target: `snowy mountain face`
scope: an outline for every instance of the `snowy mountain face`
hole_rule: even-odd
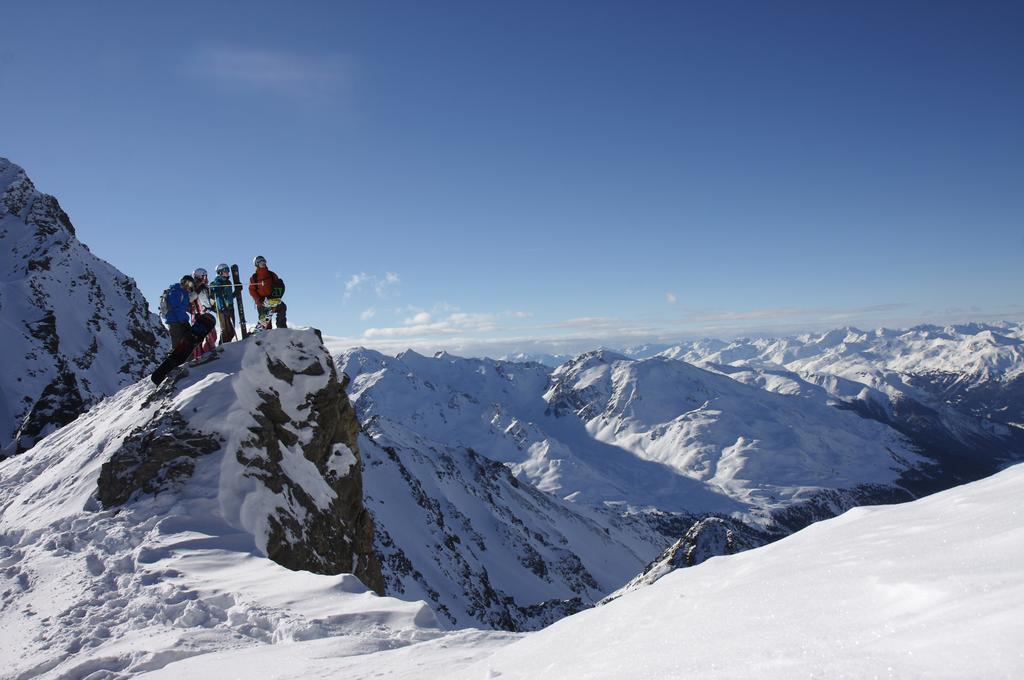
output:
[[[681,359],[770,391],[808,395],[821,391],[837,405],[886,424],[904,434],[935,463],[930,470],[905,480],[912,492],[924,493],[991,474],[1007,463],[1019,459],[1024,448],[1024,427],[1020,427],[1024,414],[1024,323],[995,325],[974,324],[948,327],[921,326],[904,331],[881,329],[868,333],[849,327],[822,334],[780,339],[745,339],[726,344],[693,343],[668,350],[662,356]]]
[[[771,513],[808,502],[824,491],[892,487],[904,471],[924,462],[907,440],[892,429],[812,399],[797,398],[752,387],[682,362],[659,358],[636,361],[606,352],[585,354],[555,370],[546,398],[553,416],[581,421],[591,437],[642,460],[662,465],[666,472],[696,483],[702,491],[675,500],[687,511],[729,513],[763,524],[771,524]]]
[[[363,426],[367,505],[375,517],[388,591],[426,600],[450,623],[527,630],[594,602],[631,579],[636,588],[678,567],[763,544],[858,505],[909,500],[918,491],[945,488],[978,471],[955,468],[956,459],[935,457],[911,436],[838,400],[826,389],[784,369],[713,371],[663,357],[638,360],[603,350],[585,354],[553,370],[545,365],[406,353],[393,358],[366,349],[350,349],[335,358],[351,379],[349,392]],[[1024,452],[1006,432],[989,432],[985,440],[963,439],[962,450],[993,469]],[[984,448],[995,441],[1002,446],[993,453]],[[976,421],[961,415],[964,428]],[[584,579],[567,578],[576,570]]]
[[[71,222],[54,197],[38,192],[22,168],[0,157],[0,324],[3,328],[4,360],[0,370],[0,457],[22,452],[51,431],[69,422],[94,403],[132,383],[153,369],[166,343],[166,333],[157,316],[149,312],[147,302],[133,280],[91,253],[77,238]]]
[[[168,379],[157,389],[147,378],[111,396],[25,453],[0,462],[0,582],[0,654],[3,677],[83,677],[102,670],[113,674],[157,668],[177,658],[208,651],[278,641],[319,638],[352,628],[375,627],[381,635],[403,629],[437,628],[434,617],[424,605],[374,598],[366,586],[381,591],[385,587],[373,545],[373,521],[364,506],[357,422],[330,357],[314,331],[276,330],[227,345],[220,358]]]
[[[363,458],[366,503],[377,528],[376,550],[380,553],[388,594],[429,602],[441,620],[451,625],[521,630],[534,630],[590,605],[638,572],[667,540],[647,522],[600,508],[582,507],[541,491],[501,462],[522,459],[530,436],[529,424],[520,425],[515,414],[544,413],[542,395],[550,370],[537,364],[525,365],[442,356],[430,359],[410,352],[394,359],[368,350],[350,350],[339,357],[339,366],[353,377],[348,389],[364,429],[359,443]]]

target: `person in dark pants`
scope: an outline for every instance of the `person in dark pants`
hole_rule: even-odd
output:
[[[276,314],[276,328],[287,328],[286,313],[287,308],[282,299],[284,292],[284,281],[268,268],[266,258],[258,254],[254,259],[255,271],[249,279],[249,291],[256,304],[259,317],[259,323],[265,328],[270,329],[270,314]]]
[[[189,331],[191,324],[189,313],[190,301],[190,296],[194,288],[195,282],[192,276],[186,275],[181,278],[179,282],[171,285],[164,293],[161,302],[162,319],[167,326],[170,336],[172,349],[177,346]]]
[[[230,268],[225,262],[217,266],[216,276],[210,285],[210,289],[213,296],[221,330],[220,343],[222,345],[235,339],[234,320],[234,298],[233,293],[234,287],[231,279]]]

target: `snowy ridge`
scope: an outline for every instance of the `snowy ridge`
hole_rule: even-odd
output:
[[[166,341],[166,333],[133,280],[93,254],[77,239],[74,227],[54,197],[38,192],[22,168],[0,157],[0,330],[4,338],[4,361],[0,369],[0,457],[25,450],[43,436],[66,423],[100,399],[132,383],[153,369]]]
[[[6,660],[3,677],[85,677],[95,671],[130,673],[159,667],[177,658],[219,649],[350,634],[352,649],[437,635],[435,617],[423,603],[396,601],[374,595],[364,583],[381,587],[379,567],[372,552],[373,525],[363,507],[356,423],[328,354],[313,331],[277,330],[228,345],[219,358],[155,388],[147,378],[107,399],[24,454],[0,463],[0,594],[1,656]]]

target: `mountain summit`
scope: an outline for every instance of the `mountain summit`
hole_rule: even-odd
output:
[[[358,424],[334,365],[314,330],[280,329],[228,345],[217,360],[173,375],[157,389],[146,378],[118,393],[0,467],[0,561],[15,586],[0,594],[0,627],[17,632],[0,641],[0,657],[14,661],[24,678],[52,671],[58,677],[86,677],[83,656],[103,657],[118,670],[148,670],[187,653],[277,640],[304,639],[327,635],[351,623],[343,612],[358,608],[363,626],[379,612],[381,627],[434,622],[433,615],[421,603],[367,602],[384,588],[379,563],[372,549],[373,523],[363,505],[362,468],[357,441]]]
[[[4,358],[0,372],[0,457],[25,451],[43,436],[69,422],[99,400],[138,380],[156,366],[158,352],[165,344],[166,332],[132,279],[94,255],[77,237],[70,219],[53,196],[39,192],[22,168],[0,157],[0,324],[3,328]]]

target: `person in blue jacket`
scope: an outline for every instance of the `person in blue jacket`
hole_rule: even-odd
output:
[[[167,326],[170,334],[172,349],[177,346],[189,331],[191,323],[189,313],[190,295],[194,288],[195,282],[192,276],[186,275],[180,279],[179,283],[174,284],[165,291],[163,303],[161,307],[163,319]]]

